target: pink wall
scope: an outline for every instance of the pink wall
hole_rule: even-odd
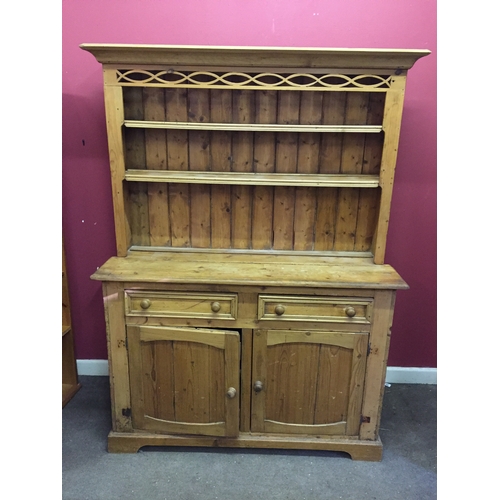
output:
[[[403,1],[399,0],[224,0],[188,0],[176,1],[148,0],[88,0],[81,2],[63,0],[63,81],[63,125],[62,190],[63,230],[65,239],[77,359],[106,359],[105,327],[100,285],[88,277],[115,252],[110,183],[108,166],[101,68],[92,55],[79,49],[80,43],[123,43],[221,45],[431,49],[432,54],[418,62],[409,73],[388,242],[387,259],[410,285],[410,290],[398,294],[389,362],[390,366],[436,367],[436,35],[436,0]]]

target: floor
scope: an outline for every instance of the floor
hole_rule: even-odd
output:
[[[380,434],[384,447],[382,462],[355,462],[346,454],[334,452],[184,448],[145,448],[134,454],[109,454],[106,448],[106,439],[111,426],[110,413],[109,381],[107,377],[81,376],[82,388],[62,411],[62,500],[194,500],[199,499],[236,500],[338,500],[414,500],[435,499],[437,495],[436,416],[437,385],[416,385],[394,384],[386,388]]]

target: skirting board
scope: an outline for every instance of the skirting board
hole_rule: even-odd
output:
[[[399,367],[388,367],[386,374],[386,383],[403,384],[437,384],[437,368]],[[109,374],[108,369],[108,360],[77,360],[77,366],[78,374],[84,376],[106,376]]]

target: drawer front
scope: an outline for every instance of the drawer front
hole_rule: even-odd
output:
[[[126,309],[126,315],[131,316],[165,317],[180,318],[196,318],[226,320],[235,320],[237,317],[237,294],[200,293],[180,292],[171,292],[125,291]]]
[[[326,297],[295,296],[260,295],[258,306],[258,320],[319,322],[369,324],[371,320],[372,298]]]

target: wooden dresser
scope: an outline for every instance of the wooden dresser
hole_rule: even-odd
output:
[[[308,449],[344,451],[354,459],[380,460],[382,455],[379,427],[395,295],[408,285],[384,259],[407,71],[427,50],[315,49],[82,44],[102,64],[116,235],[117,253],[91,276],[102,282],[106,317],[112,408],[112,429],[107,440],[109,452],[134,452],[143,446],[194,446]]]

